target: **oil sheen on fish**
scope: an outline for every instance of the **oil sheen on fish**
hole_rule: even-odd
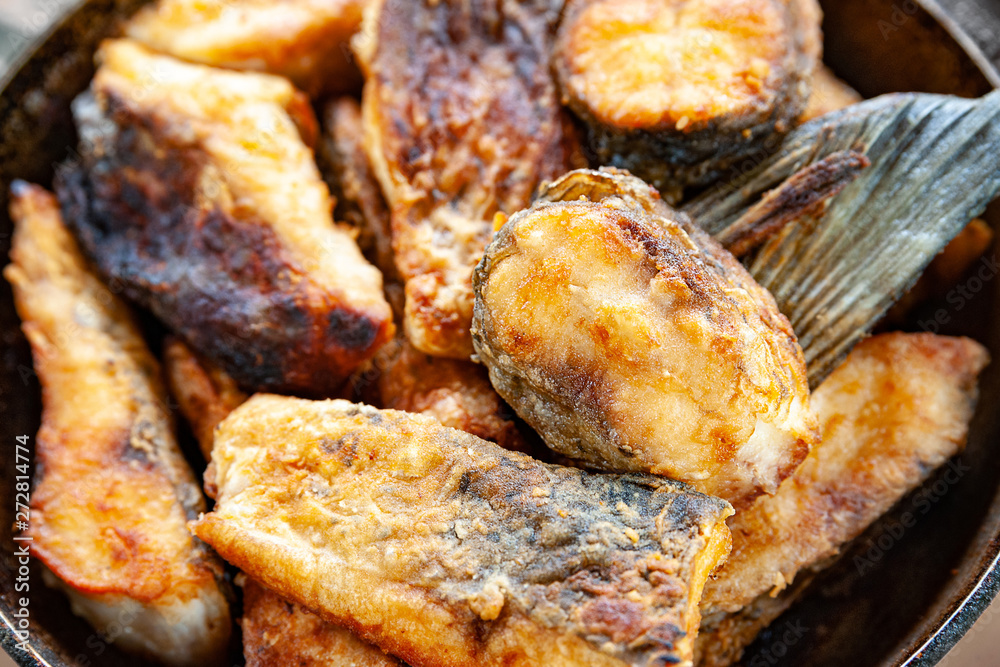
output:
[[[813,394],[812,403],[820,419],[823,437],[793,476],[785,481],[775,496],[759,498],[752,508],[740,512],[729,521],[733,534],[733,552],[706,585],[702,603],[705,635],[699,638],[700,651],[711,657],[703,662],[707,665],[728,665],[775,614],[766,612],[770,606],[780,613],[780,606],[758,602],[782,593],[785,607],[795,598],[782,592],[831,562],[843,545],[857,536],[964,446],[977,396],[977,376],[990,359],[984,347],[969,339],[920,334],[886,333],[862,341]]]
[[[259,394],[232,413],[217,429],[214,455],[219,491],[217,506],[192,528],[230,562],[283,597],[315,611],[417,667],[480,665],[633,665],[690,664],[701,585],[727,553],[729,504],[690,490],[682,484],[649,475],[596,475],[582,470],[544,464],[421,416],[338,401],[315,401]]]
[[[89,91],[73,102],[74,115],[81,137],[80,157],[60,171],[56,184],[65,215],[91,260],[131,298],[150,309],[197,352],[218,365],[249,391],[266,388],[312,395],[332,395],[354,369],[393,336],[394,327],[378,270],[364,259],[349,231],[333,224],[329,194],[307,145],[316,141],[316,121],[305,97],[283,79],[265,74],[234,72],[185,63],[153,53],[132,41],[105,42],[98,55],[100,65]]]
[[[153,49],[185,60],[232,69],[262,71],[287,77],[297,86],[312,95],[350,92],[361,89],[361,77],[351,53],[349,41],[360,27],[363,11],[369,0],[159,0],[139,11],[125,26],[125,34]]]
[[[673,199],[686,185],[709,182],[728,167],[764,146],[777,145],[807,104],[811,76],[820,54],[820,9],[814,0],[568,0],[560,26],[554,60],[563,99],[587,124],[589,143],[599,164],[627,168],[665,191]]]
[[[357,44],[366,78],[363,96],[363,112],[366,148],[391,210],[393,243],[397,267],[406,285],[405,326],[408,338],[418,350],[437,356],[466,359],[473,353],[469,331],[473,302],[471,275],[492,235],[495,214],[510,214],[528,205],[537,185],[581,164],[574,133],[561,108],[549,67],[551,38],[561,3],[550,0],[515,1],[459,0],[383,0],[369,13]]]
[[[215,554],[187,531],[186,522],[205,510],[203,498],[176,442],[158,364],[148,350],[125,304],[95,277],[61,219],[56,198],[41,188],[18,181],[12,185],[11,217],[15,222],[11,263],[5,269],[42,388],[43,418],[36,442],[36,476],[31,495],[29,536],[32,555],[44,565],[46,581],[68,594],[74,611],[103,633],[114,622],[123,627],[114,644],[127,651],[173,666],[219,665],[225,656],[231,625],[228,601],[221,588],[222,566]]]
[[[736,260],[686,219],[670,210],[647,184],[625,173],[578,171],[549,185],[530,209],[515,214],[498,233],[475,273],[476,304],[473,334],[477,352],[500,395],[560,454],[608,470],[647,471],[684,481],[700,491],[725,498],[739,508],[763,492],[773,493],[804,457],[816,436],[801,353],[791,329],[768,294],[757,286]]]

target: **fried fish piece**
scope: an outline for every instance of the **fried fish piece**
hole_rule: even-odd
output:
[[[41,188],[18,181],[11,186],[11,216],[15,223],[11,264],[5,268],[43,390],[42,424],[36,440],[36,478],[31,499],[31,553],[47,567],[46,579],[68,594],[74,611],[101,631],[114,621],[126,627],[114,643],[123,649],[169,665],[214,665],[224,658],[231,627],[228,602],[220,587],[221,562],[204,544],[190,535],[185,524],[205,509],[204,501],[177,446],[156,359],[150,354],[126,306],[94,276],[61,219],[55,197]]]
[[[378,270],[363,258],[351,234],[333,223],[328,189],[322,181],[302,132],[313,139],[317,128],[307,100],[284,79],[264,74],[233,72],[185,63],[153,53],[134,42],[121,40],[104,43],[97,58],[101,64],[88,91],[73,103],[74,116],[81,136],[81,157],[58,172],[56,184],[65,215],[92,261],[132,299],[149,308],[192,347],[249,389],[270,389],[324,396],[334,393],[353,370],[393,336],[394,327]]]
[[[259,394],[232,413],[217,429],[214,456],[220,494],[215,510],[192,524],[193,530],[232,563],[280,595],[310,608],[417,667],[473,665],[629,665],[690,664],[701,586],[728,551],[728,503],[691,491],[682,484],[648,475],[602,475],[546,464],[443,425],[428,417],[336,401],[315,401]]]
[[[247,396],[226,372],[201,358],[182,341],[175,337],[169,337],[164,345],[163,363],[169,391],[177,401],[181,413],[188,422],[206,460],[210,461],[215,427],[233,410],[247,400]]]
[[[243,587],[244,614],[241,623],[243,634],[244,655],[247,667],[400,667],[403,663],[345,629],[327,622],[299,605],[284,599],[251,579],[247,579]]]
[[[646,183],[624,174],[583,171],[567,175],[547,188],[532,207],[513,216],[498,233],[475,273],[476,298],[473,337],[479,359],[488,367],[494,387],[541,436],[549,447],[567,456],[609,470],[648,471],[688,483],[698,490],[746,507],[759,493],[773,493],[804,457],[816,436],[802,356],[791,328],[769,297],[733,258],[681,215],[669,209]]]
[[[677,199],[684,186],[707,183],[739,160],[775,141],[789,129],[808,103],[809,83],[821,52],[820,11],[815,0],[568,0],[558,34],[554,62],[564,102],[589,125],[589,144],[601,164],[627,168]]]
[[[362,78],[350,50],[349,40],[360,28],[363,12],[370,0],[159,0],[139,11],[125,26],[125,34],[155,50],[186,60],[219,67],[266,72],[283,76],[311,95],[352,92],[361,89]]]
[[[394,342],[382,348],[370,364],[352,377],[353,399],[383,408],[424,414],[433,417],[446,426],[459,429],[498,444],[505,449],[533,453],[513,418],[514,414],[492,386],[486,369],[470,361],[432,357],[416,349],[401,335]]]
[[[859,102],[863,99],[860,94],[845,82],[839,78],[825,65],[821,63],[815,69],[811,82],[811,89],[808,103],[798,122],[803,123],[830,112],[838,110]]]
[[[473,353],[469,331],[473,300],[470,275],[491,237],[496,213],[510,214],[528,205],[537,185],[583,163],[576,138],[560,106],[549,68],[550,41],[561,3],[553,0],[443,1],[384,0],[371,11],[356,43],[366,78],[363,96],[363,113],[366,149],[390,207],[396,264],[406,286],[405,330],[415,348],[436,356],[466,359]]]
[[[746,630],[746,619],[754,619],[757,631],[777,615],[772,613],[763,624],[759,622],[759,605],[751,615],[744,611],[762,597],[772,596],[822,564],[828,564],[844,544],[861,534],[868,526],[963,447],[977,398],[977,375],[988,362],[988,352],[973,340],[927,334],[887,333],[860,342],[844,362],[813,392],[812,403],[820,418],[824,436],[793,476],[784,482],[775,496],[760,498],[752,508],[740,512],[729,522],[734,536],[731,557],[706,584],[702,607],[708,632],[702,644],[730,646],[725,658],[706,664],[728,664],[757,633]],[[726,614],[739,614],[742,621],[734,624]]]

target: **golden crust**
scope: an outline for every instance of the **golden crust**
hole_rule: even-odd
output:
[[[312,95],[351,92],[361,88],[361,76],[350,51],[349,41],[360,27],[363,11],[369,0],[161,0],[139,11],[126,25],[125,34],[155,50],[198,63],[241,70],[262,71],[287,77],[297,86]]]
[[[363,641],[348,630],[329,623],[299,605],[286,600],[252,580],[248,578],[243,587],[244,614],[241,623],[243,638],[243,649],[247,667],[400,667],[403,663],[374,646]]]
[[[88,91],[74,102],[74,114],[81,137],[81,158],[58,173],[57,189],[69,223],[99,270],[122,284],[125,295],[149,308],[199,353],[225,369],[242,386],[330,396],[360,363],[372,356],[394,333],[391,311],[382,294],[381,274],[362,257],[350,231],[334,225],[330,212],[331,200],[304,137],[315,139],[316,124],[307,100],[284,79],[264,74],[233,72],[185,63],[153,53],[133,41],[121,40],[104,43],[97,57],[101,64]]]
[[[406,284],[405,328],[409,339],[419,350],[437,356],[466,359],[473,353],[469,332],[473,301],[471,274],[491,236],[496,213],[510,214],[524,207],[541,181],[556,177],[581,159],[573,135],[560,107],[548,66],[550,35],[558,15],[558,3],[544,0],[488,2],[384,0],[367,13],[359,48],[366,75],[363,104],[366,149],[392,212],[392,234],[397,268]]]
[[[230,631],[228,604],[218,585],[222,565],[207,548],[188,533],[184,523],[205,509],[203,499],[176,443],[158,364],[149,352],[125,305],[93,275],[64,224],[53,196],[40,188],[17,181],[12,188],[11,216],[16,223],[11,260],[3,275],[14,287],[15,302],[43,390],[43,414],[36,447],[38,476],[32,496],[30,529],[32,553],[56,576],[74,601],[74,608],[99,628],[115,610],[132,614],[136,629],[117,640],[121,647],[172,664],[211,664],[224,654]]]
[[[188,422],[206,460],[211,460],[211,454],[214,429],[229,413],[245,401],[247,396],[224,371],[201,358],[179,339],[170,336],[164,344],[163,364],[168,386],[172,395],[177,401],[181,413]]]
[[[813,394],[813,406],[820,417],[823,439],[791,478],[785,481],[775,496],[760,498],[753,507],[736,515],[730,522],[734,537],[733,553],[707,585],[702,603],[704,613],[737,612],[759,596],[777,591],[794,581],[799,571],[836,554],[841,545],[851,540],[963,446],[977,396],[976,377],[989,360],[985,348],[970,339],[918,334],[890,333],[869,338],[856,346],[842,366],[835,370]]]
[[[819,8],[813,0],[569,0],[560,26],[554,61],[564,100],[590,127],[590,144],[602,164],[626,167],[672,193],[690,183],[704,182],[741,156],[759,148],[768,139],[788,131],[805,106],[809,93],[808,80],[819,55]]]
[[[259,394],[231,414],[217,430],[214,456],[220,493],[215,510],[193,525],[193,530],[239,568],[279,594],[320,613],[414,665],[654,665],[663,659],[689,665],[701,584],[727,552],[729,505],[666,480],[642,475],[595,475],[576,469],[542,464],[421,416],[335,401],[317,402]]]
[[[809,409],[804,363],[793,333],[771,299],[727,252],[665,207],[645,184],[622,173],[573,172],[549,187],[531,209],[517,214],[499,231],[475,274],[477,297],[473,333],[478,354],[499,393],[560,453],[608,470],[648,471],[687,482],[699,490],[744,506],[762,492],[773,493],[804,457],[815,436],[815,419]]]

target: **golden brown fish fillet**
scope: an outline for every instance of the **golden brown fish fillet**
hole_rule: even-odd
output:
[[[321,402],[259,394],[232,413],[217,429],[214,457],[220,494],[214,511],[192,525],[196,534],[219,550],[223,557],[280,595],[310,608],[418,667],[472,665],[629,665],[690,664],[701,585],[729,549],[725,520],[733,510],[723,501],[698,494],[678,483],[647,475],[602,475],[542,463],[421,416],[338,401]]]
[[[11,259],[3,274],[13,287],[16,305],[43,390],[42,424],[36,442],[37,475],[31,499],[30,531],[32,552],[55,577],[45,577],[67,593],[75,611],[102,632],[114,621],[126,627],[114,643],[123,649],[171,665],[214,665],[224,657],[231,629],[228,603],[219,586],[221,563],[205,545],[191,536],[184,525],[205,509],[203,499],[177,445],[156,360],[151,356],[125,305],[93,275],[62,221],[54,197],[39,187],[16,181],[12,187],[11,218],[16,222]]]
[[[734,541],[732,554],[707,585],[701,608],[707,614],[737,611],[761,595],[780,590],[796,579],[797,572],[835,555],[843,544],[855,537],[963,446],[977,397],[976,376],[989,361],[985,348],[970,339],[918,334],[889,333],[867,339],[854,348],[843,365],[837,368],[812,395],[812,404],[820,418],[823,439],[773,497],[761,497],[752,508],[738,513],[730,522]]]
[[[179,339],[172,337],[165,342],[163,360],[167,384],[172,396],[176,399],[181,413],[188,422],[206,460],[210,461],[215,427],[233,410],[246,400],[247,396],[226,372],[201,358]]]
[[[248,578],[243,587],[244,614],[241,623],[243,634],[243,649],[247,667],[399,667],[403,663],[345,629],[327,622],[299,605],[286,600],[252,580]]]
[[[803,110],[809,97],[809,82],[820,53],[820,10],[815,0],[568,0],[559,30],[554,62],[564,101],[588,124],[590,146],[600,164],[627,168],[675,197],[688,184],[704,184],[733,164],[765,146],[773,147]]]
[[[416,349],[402,335],[384,347],[369,364],[351,378],[352,396],[355,400],[383,408],[424,414],[435,418],[446,426],[459,429],[498,444],[506,449],[531,453],[531,449],[517,427],[512,410],[495,391],[485,368],[472,362],[430,356]]]
[[[815,70],[811,81],[810,94],[807,106],[797,121],[803,123],[825,114],[851,105],[859,102],[863,99],[860,94],[846,83],[840,79],[825,65],[820,63]]]
[[[149,308],[192,347],[249,389],[269,388],[315,395],[333,394],[353,370],[393,336],[394,328],[379,272],[363,258],[350,232],[333,224],[330,198],[301,132],[312,137],[317,129],[307,100],[282,78],[261,74],[234,72],[183,63],[151,52],[133,41],[105,42],[98,55],[100,65],[89,91],[74,102],[74,114],[81,137],[81,157],[58,173],[57,188],[66,218],[94,263],[130,297]]]
[[[367,14],[358,49],[366,76],[363,104],[366,149],[391,210],[396,265],[406,285],[405,326],[408,338],[417,349],[432,355],[466,359],[473,353],[469,331],[473,300],[470,275],[491,237],[496,213],[510,214],[526,206],[539,183],[560,175],[582,159],[559,103],[549,68],[550,37],[562,3],[553,0],[445,1],[382,0]]]
[[[664,205],[649,186],[625,174],[583,171],[572,173],[550,185],[531,208],[513,216],[498,233],[475,273],[476,304],[473,334],[479,359],[488,367],[495,388],[556,452],[604,469],[653,472],[689,483],[697,489],[744,507],[762,492],[773,493],[804,457],[816,436],[801,352],[789,325],[770,298],[732,257],[690,223]]]
[[[360,27],[363,11],[369,0],[159,0],[139,11],[125,26],[126,35],[156,50],[179,58],[204,64],[241,70],[262,71],[287,77],[297,86],[312,95],[350,92],[360,89],[362,80],[350,50],[350,40]]]

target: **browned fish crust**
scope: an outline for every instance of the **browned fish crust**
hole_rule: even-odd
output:
[[[366,149],[392,212],[392,232],[396,263],[406,288],[405,327],[410,340],[419,350],[438,356],[467,359],[473,352],[469,331],[473,300],[470,275],[491,237],[495,213],[510,214],[526,206],[539,183],[581,163],[575,136],[561,108],[549,69],[551,38],[561,3],[551,0],[489,2],[485,0],[384,0],[367,15],[359,50],[366,77],[363,101]]]
[[[11,217],[16,223],[10,264],[3,273],[13,287],[17,309],[30,344],[43,395],[42,424],[36,440],[36,478],[31,496],[30,547],[57,585],[69,595],[75,611],[101,631],[112,621],[127,627],[115,643],[122,648],[169,665],[212,665],[224,657],[230,633],[229,605],[220,587],[222,564],[205,544],[191,536],[184,524],[206,509],[203,499],[176,442],[158,363],[148,350],[125,304],[92,274],[75,241],[60,219],[56,198],[41,188],[16,181],[12,187]]]
[[[259,394],[232,413],[217,430],[214,457],[220,493],[215,510],[193,525],[193,530],[232,563],[279,594],[316,611],[418,667],[472,665],[631,665],[690,664],[701,584],[727,552],[729,505],[667,480],[647,475],[604,475],[544,464],[421,416],[336,401],[317,402]]]
[[[139,11],[125,26],[126,35],[154,49],[183,59],[214,66],[243,70],[263,71],[287,77],[297,86],[312,95],[356,92],[361,88],[362,80],[349,46],[350,39],[360,27],[363,11],[369,0],[160,0]]]
[[[771,298],[730,255],[683,217],[667,208],[650,187],[625,173],[584,170],[570,173],[544,189],[534,206],[513,216],[498,233],[475,273],[476,302],[473,337],[479,359],[488,367],[494,387],[556,452],[604,469],[653,472],[689,483],[700,491],[725,498],[740,508],[763,492],[773,493],[804,457],[816,437],[814,416],[810,413],[804,362],[793,333]]]
[[[225,371],[203,360],[179,339],[170,336],[164,344],[163,362],[168,388],[178,404],[181,413],[191,427],[193,433],[205,458],[210,461],[214,428],[231,412],[248,398]]]
[[[685,186],[708,183],[740,160],[767,145],[773,147],[805,108],[809,95],[809,82],[820,55],[820,9],[814,0],[568,0],[559,30],[554,62],[564,101],[587,123],[589,145],[599,164],[626,168],[662,189],[673,200]]]
[[[844,544],[858,536],[873,522],[964,446],[977,395],[977,375],[988,362],[987,350],[971,339],[919,334],[888,333],[863,340],[813,394],[813,404],[822,422],[823,438],[791,478],[785,481],[775,496],[759,498],[755,505],[730,519],[734,544],[730,558],[707,583],[702,604],[705,634],[698,642],[704,665],[723,666],[735,660],[754,636],[792,602],[813,573],[832,562]]]
[[[248,87],[290,87],[286,82],[261,75],[216,71],[149,54],[135,45],[118,42],[103,47],[109,61],[99,70],[90,91],[74,103],[74,113],[83,141],[80,159],[59,172],[56,185],[64,213],[89,256],[116,288],[157,315],[197,351],[225,369],[239,384],[252,390],[265,388],[315,395],[332,395],[355,367],[391,338],[394,330],[378,272],[365,261],[347,231],[336,228],[320,200],[329,196],[304,146],[289,146],[287,153],[311,163],[268,161],[273,144],[299,142],[281,123],[281,108],[262,93],[260,101],[233,100],[233,111],[262,109],[263,123],[271,113],[279,129],[270,129],[227,127],[226,109],[212,107],[213,100],[186,100],[179,84],[188,79],[198,85],[216,79],[222,105],[234,78]],[[270,196],[267,191],[246,192],[264,181],[266,187],[298,188],[302,207],[315,206],[314,217],[280,223],[254,205]],[[167,83],[132,81],[133,71],[120,72],[125,58],[132,58],[132,68],[154,78],[165,69],[175,77]],[[291,183],[276,172],[273,185],[262,179],[256,171],[270,168],[304,171],[302,180]],[[257,150],[258,164],[226,163],[226,159],[241,150]],[[307,104],[291,91],[288,106]],[[194,105],[199,111],[186,116],[185,111]],[[288,209],[274,215],[295,215]]]
[[[400,667],[403,663],[374,646],[362,640],[346,629],[329,623],[297,604],[288,601],[248,578],[243,587],[243,600],[244,612],[241,622],[246,667]]]
[[[514,420],[514,412],[495,391],[483,366],[467,361],[434,357],[415,349],[403,336],[398,336],[393,342],[383,347],[373,360],[351,378],[354,399],[377,407],[423,414],[434,417],[446,426],[458,429],[496,443],[509,450],[533,453]]]

